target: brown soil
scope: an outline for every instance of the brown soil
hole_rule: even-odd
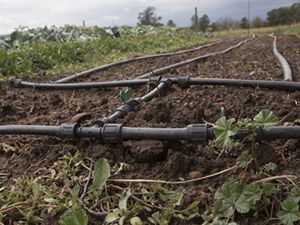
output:
[[[218,160],[216,154],[204,145],[199,145],[153,141],[128,141],[119,145],[105,145],[97,141],[81,140],[83,141],[65,140],[48,137],[11,136],[7,137],[1,136],[0,142],[13,147],[15,152],[6,153],[0,150],[0,173],[10,173],[8,183],[13,179],[25,174],[29,175],[39,167],[51,165],[61,156],[69,151],[74,152],[79,148],[83,155],[95,160],[101,157],[107,158],[112,166],[118,162],[126,162],[132,166],[133,170],[120,175],[124,178],[143,178],[177,180],[181,178],[193,178],[194,174],[207,175],[235,165],[236,154],[223,154]],[[126,117],[117,121],[129,126],[166,127],[182,127],[188,124],[216,121],[220,114],[220,108],[225,107],[226,116],[239,119],[254,116],[263,109],[270,109],[281,119],[281,123],[288,122],[295,122],[300,116],[300,93],[255,88],[200,86],[181,89],[174,85],[165,95],[143,104],[134,112],[129,113]],[[26,124],[55,125],[80,119],[86,125],[92,125],[96,118],[110,115],[121,103],[118,94],[121,88],[98,90],[60,91],[41,91],[11,88],[3,81],[0,85],[1,98],[0,103],[0,124]],[[279,80],[283,79],[282,71],[272,52],[272,38],[265,36],[261,36],[230,52],[179,68],[164,76],[176,76],[180,74],[203,77],[250,79]],[[133,78],[156,68],[210,52],[219,51],[239,42],[242,38],[231,40],[225,40],[221,43],[192,53],[137,62],[111,68],[81,81],[87,81],[112,80]],[[292,174],[299,175],[298,166],[300,162],[300,144],[297,140],[293,142],[276,141],[269,143],[268,147],[285,156],[286,164],[281,158],[264,154],[258,156],[264,163],[276,160],[279,166],[278,174]],[[201,200],[201,206],[208,204],[217,188],[229,178],[238,174],[224,174],[205,182],[185,185],[187,202],[197,199]],[[299,58],[300,44],[300,39],[293,36],[280,36],[278,40],[279,50],[285,55],[291,66],[296,80],[300,80],[300,62]],[[148,87],[137,87],[133,89],[134,96],[141,96],[148,92]],[[52,77],[36,77],[36,81],[55,80],[62,76]],[[252,218],[241,218],[241,224],[253,224]]]

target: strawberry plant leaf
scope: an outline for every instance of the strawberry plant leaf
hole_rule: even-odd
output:
[[[264,165],[263,166],[263,170],[267,171],[265,172],[270,172],[278,170],[277,169],[277,164],[276,164],[272,162],[271,162],[269,163],[268,163]]]
[[[242,193],[240,196],[234,204],[236,211],[243,214],[246,213],[248,213],[250,210],[250,205],[246,198]]]
[[[96,190],[101,188],[105,185],[107,180],[110,176],[110,167],[106,159],[102,158],[95,163],[94,172],[94,177],[92,186],[92,190]]]
[[[237,167],[240,168],[246,168],[248,165],[253,159],[253,158],[247,151],[243,151],[237,159],[236,162]]]
[[[268,110],[262,110],[261,112],[254,117],[254,123],[256,127],[260,127],[267,130],[268,129],[273,126],[277,124],[278,123],[278,119],[274,114],[272,111]]]
[[[293,200],[294,199],[287,199],[281,203],[281,206],[282,210],[280,210],[277,214],[277,216],[282,223],[286,225],[293,225],[296,221],[300,220],[300,215],[298,202]]]
[[[88,218],[86,213],[85,210],[81,209],[76,209],[72,208],[68,210],[60,217],[59,222],[60,225],[87,225],[88,223]]]
[[[220,117],[216,122],[213,128],[215,136],[216,136],[216,143],[219,148],[224,149],[231,147],[233,143],[233,141],[231,137],[237,134],[238,128],[234,123],[235,121],[235,119],[228,119],[228,120],[224,117]]]
[[[246,198],[246,200],[250,205],[251,207],[255,205],[259,200],[261,200],[263,192],[263,190],[259,185],[255,184],[249,184],[251,185],[246,185],[243,192]]]
[[[290,192],[291,198],[292,198],[299,203],[300,199],[300,188],[298,187],[294,187],[293,189],[292,187],[291,194]]]

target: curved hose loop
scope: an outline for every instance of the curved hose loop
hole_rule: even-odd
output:
[[[276,36],[273,34],[269,35],[274,39],[273,43],[273,52],[275,55],[281,66],[283,70],[284,78],[285,81],[293,81],[293,77],[291,69],[288,62],[287,61],[282,54],[278,51],[277,46],[277,36]]]
[[[211,43],[202,45],[195,48],[192,48],[170,53],[164,53],[152,55],[136,57],[135,58],[127,59],[116,62],[111,63],[97,67],[78,73],[72,75],[58,80],[57,79],[56,83],[67,83],[74,80],[78,78],[85,77],[99,72],[114,66],[122,65],[128,63],[141,60],[150,59],[161,57],[177,55],[185,53],[192,52],[215,45],[221,42],[221,41]]]
[[[140,76],[135,79],[145,79],[151,77],[151,76],[154,72],[155,75],[161,75],[168,72],[172,69],[174,69],[188,64],[200,61],[207,58],[227,53],[234,49],[239,47],[247,42],[252,40],[256,38],[256,37],[254,34],[252,37],[242,41],[235,45],[231,46],[228,48],[218,52],[209,53],[205,55],[200,56],[190,59],[186,60],[173,64],[163,67],[159,68],[147,73]]]

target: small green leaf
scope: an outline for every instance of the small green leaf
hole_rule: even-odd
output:
[[[124,197],[124,194],[120,196],[119,202],[118,205],[119,209],[121,209],[127,211],[127,202],[129,198],[131,195],[131,190],[129,189],[126,193]]]
[[[276,164],[272,162],[271,162],[269,163],[268,163],[263,166],[263,169],[267,172],[271,172],[276,170],[277,168],[277,164]]]
[[[143,225],[142,220],[138,217],[132,217],[130,220],[130,224],[133,225]]]
[[[290,197],[294,199],[295,202],[296,200],[299,204],[300,198],[300,188],[299,187],[295,187],[293,188],[292,189],[290,195]]]
[[[180,187],[175,191],[171,191],[163,188],[159,191],[159,197],[162,201],[166,202],[167,201],[171,201],[174,205],[178,206],[182,204],[184,192],[184,188]]]
[[[292,199],[287,199],[281,203],[281,206],[282,210],[280,210],[277,214],[277,216],[283,224],[288,225],[293,225],[294,223],[295,222],[300,220],[300,215],[298,202],[297,202]]]
[[[92,190],[96,190],[101,188],[105,185],[107,180],[110,176],[110,167],[106,159],[102,158],[95,163],[94,173],[94,177],[92,186]]]
[[[233,119],[228,119],[228,120],[224,117],[220,117],[216,122],[216,123],[213,128],[214,129],[214,133],[216,137],[216,143],[219,148],[224,149],[231,147],[233,145],[233,141],[231,137],[237,134],[238,128],[234,123],[236,121]]]
[[[106,215],[105,220],[106,223],[111,223],[117,220],[118,218],[119,220],[119,216],[114,213],[110,213]]]
[[[234,205],[237,211],[238,212],[244,214],[249,212],[251,207],[250,206],[250,205],[245,196],[244,195],[240,195],[240,196],[237,201],[236,201]]]
[[[263,192],[263,190],[259,185],[255,184],[251,184],[249,185],[245,185],[243,192],[244,196],[245,196],[246,200],[250,205],[252,208],[259,200],[260,202]]]
[[[73,208],[68,210],[60,217],[59,222],[60,225],[87,225],[88,223],[88,218],[86,213],[85,210],[81,209],[75,209]]]
[[[273,126],[277,124],[278,122],[278,118],[274,115],[272,111],[268,110],[262,110],[261,112],[254,117],[254,121],[256,126],[267,130],[268,129]]]
[[[246,168],[253,159],[253,158],[247,151],[243,151],[237,159],[236,162],[237,167],[242,168]]]
[[[32,185],[32,192],[34,196],[37,196],[41,189],[41,185],[39,183],[35,182],[33,182]]]
[[[119,225],[123,225],[124,224],[125,216],[122,216],[119,220]]]
[[[132,95],[132,90],[130,89],[126,89],[125,91],[121,90],[119,94],[123,102],[124,103],[126,104],[130,99]]]

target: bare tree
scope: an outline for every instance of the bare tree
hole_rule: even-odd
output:
[[[240,22],[229,17],[225,17],[218,19],[215,23],[219,31],[220,30],[226,30],[239,28],[240,24]]]

